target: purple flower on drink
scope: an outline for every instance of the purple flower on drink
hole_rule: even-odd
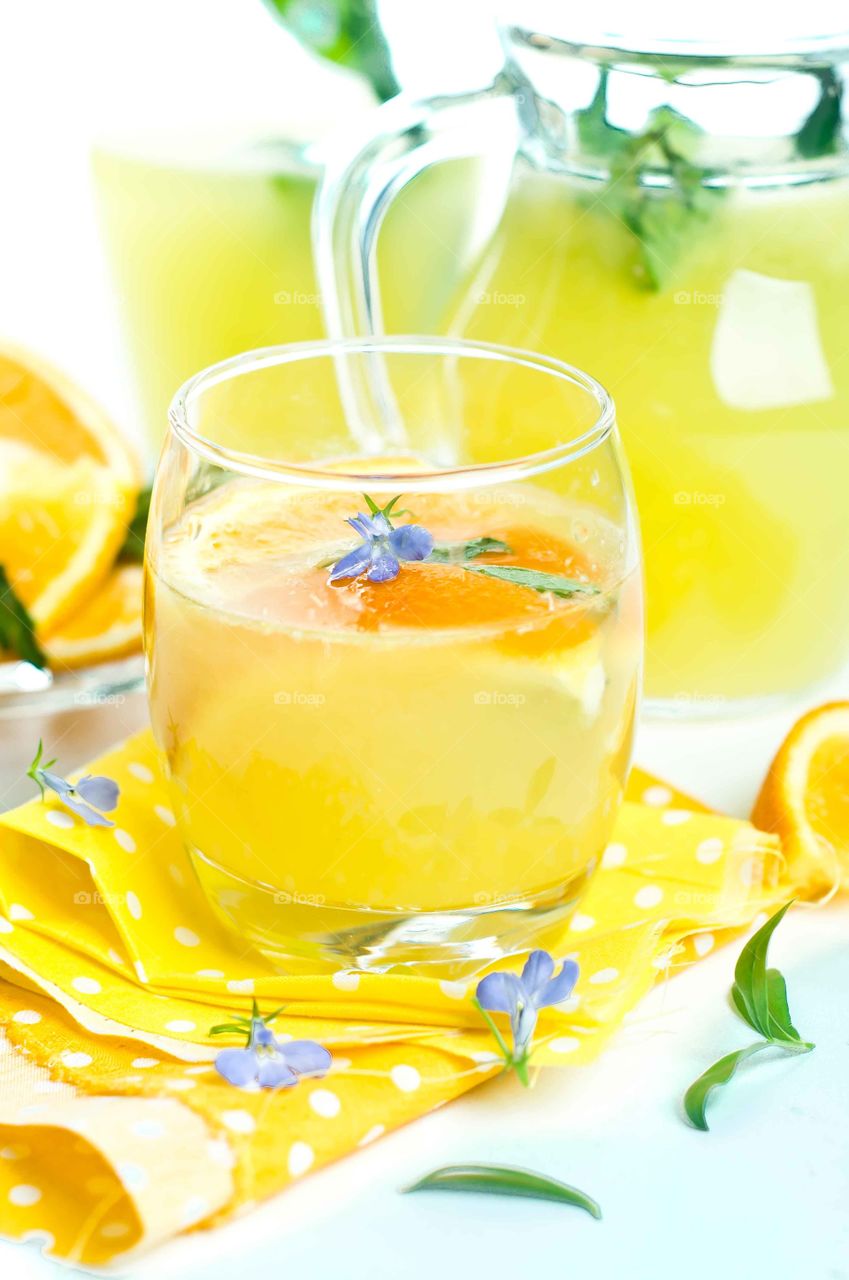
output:
[[[103,815],[108,812],[116,808],[120,792],[118,784],[112,779],[98,775],[86,775],[74,783],[50,770],[56,759],[43,760],[43,743],[39,740],[37,751],[26,774],[38,785],[43,800],[46,788],[52,790],[58,797],[63,806],[84,820],[87,825],[94,827],[111,827],[115,824]]]
[[[549,953],[543,950],[535,950],[530,955],[520,975],[510,972],[494,972],[481,979],[476,990],[476,1002],[491,1028],[505,1056],[506,1066],[515,1068],[522,1083],[527,1084],[527,1065],[539,1010],[565,1002],[572,995],[580,969],[574,960],[564,960],[559,971],[555,974],[555,962]],[[509,1014],[513,1043],[512,1050],[506,1046],[494,1022],[487,1015],[486,1011]]]
[[[247,1039],[246,1047],[221,1050],[215,1060],[215,1069],[229,1083],[237,1087],[285,1088],[295,1085],[301,1076],[317,1076],[325,1074],[333,1062],[330,1052],[316,1042],[308,1040],[282,1042],[277,1040],[268,1024],[276,1017],[278,1012],[262,1017],[255,1002],[251,1018],[236,1017],[233,1023],[211,1028],[211,1035],[235,1032],[245,1034]]]
[[[379,508],[368,496],[364,495],[371,514],[360,513],[346,521],[362,539],[359,545],[332,565],[329,582],[366,575],[371,582],[387,582],[398,576],[401,561],[423,561],[430,556],[434,543],[433,536],[420,525],[393,526],[389,516],[399,497],[393,498],[383,509]]]

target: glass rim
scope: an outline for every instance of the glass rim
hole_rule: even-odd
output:
[[[187,379],[174,395],[168,413],[169,429],[188,450],[220,468],[251,477],[347,491],[362,488],[364,481],[376,492],[387,492],[415,478],[416,489],[424,491],[464,487],[470,476],[482,476],[490,483],[513,481],[519,471],[524,477],[570,463],[603,443],[615,429],[615,407],[612,397],[597,380],[580,369],[554,357],[494,343],[426,335],[385,335],[346,339],[322,339],[256,348],[214,363]],[[206,391],[243,374],[303,360],[341,357],[360,354],[439,355],[493,360],[527,368],[575,386],[594,400],[598,414],[589,428],[546,449],[496,461],[410,471],[379,472],[341,468],[337,464],[278,460],[220,445],[190,425],[189,413],[192,403]]]

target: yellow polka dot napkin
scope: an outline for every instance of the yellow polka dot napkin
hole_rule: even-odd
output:
[[[113,829],[88,828],[48,796],[0,817],[0,1231],[15,1239],[37,1241],[61,1258],[93,1266],[245,1209],[303,1175],[458,1095],[499,1070],[494,1041],[470,1002],[475,983],[343,971],[319,976],[284,975],[217,922],[198,886],[177,833],[152,738],[144,732],[89,767],[120,782],[121,797]],[[778,841],[739,821],[717,816],[637,770],[610,844],[557,949],[579,961],[581,977],[571,1002],[541,1014],[533,1062],[541,1066],[589,1062],[657,978],[706,954],[726,931],[739,929],[786,897]],[[230,1012],[248,1013],[255,997],[263,1010],[287,1006],[274,1025],[278,1037],[318,1039],[334,1054],[329,1074],[280,1091],[234,1089],[216,1074],[212,1061],[223,1044],[208,1032]]]

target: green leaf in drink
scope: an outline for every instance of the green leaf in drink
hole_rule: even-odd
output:
[[[486,536],[482,536],[463,542],[436,544],[428,558],[430,562],[445,563],[462,563],[487,554],[510,554],[512,549],[502,540]]]
[[[577,116],[578,141],[599,161],[606,162],[609,174],[600,203],[624,224],[637,241],[640,250],[639,279],[644,288],[657,292],[665,286],[692,239],[713,217],[724,194],[723,188],[710,185],[711,171],[698,163],[698,144],[703,132],[696,124],[669,106],[656,107],[649,115],[644,129],[636,135],[610,124],[607,113],[608,69],[601,69],[597,90],[590,105]],[[648,175],[662,174],[663,181],[648,182]]]
[[[687,1090],[684,1097],[684,1110],[693,1127],[707,1132],[706,1106],[711,1095],[716,1088],[728,1083],[741,1063],[758,1052],[771,1047],[769,1041],[759,1041],[743,1049],[732,1052],[719,1060],[704,1072]]]
[[[576,595],[594,595],[599,593],[599,588],[593,584],[572,579],[564,575],[554,574],[518,566],[473,564],[465,566],[468,572],[474,572],[541,592],[549,592],[560,598],[569,598]]]
[[[815,106],[796,135],[796,148],[803,158],[812,159],[836,152],[841,135],[844,85],[840,75],[833,67],[812,68],[812,73],[820,82],[820,95]]]

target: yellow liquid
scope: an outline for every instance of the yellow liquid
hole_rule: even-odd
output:
[[[258,347],[320,338],[325,335],[312,252],[310,221],[318,171],[299,166],[268,146],[233,155],[219,165],[156,161],[146,157],[102,149],[94,155],[94,175],[103,232],[133,365],[152,457],[156,457],[166,431],[168,407],[182,382],[212,363]],[[445,312],[457,277],[452,272],[463,243],[465,211],[474,197],[475,165],[448,164],[416,183],[415,208],[408,213],[401,205],[389,214],[380,249],[387,325],[394,332],[430,331]]]
[[[562,600],[446,565],[404,564],[394,582],[374,585],[358,579],[329,587],[324,563],[353,545],[344,522],[353,498],[236,480],[194,505],[156,550],[149,569],[146,623],[152,722],[167,761],[179,823],[205,889],[216,907],[247,936],[274,954],[360,959],[365,946],[381,954],[382,935],[412,917],[417,938],[434,938],[444,926],[459,945],[493,945],[501,913],[517,908],[521,943],[541,927],[527,907],[564,908],[574,896],[610,834],[629,761],[641,640],[639,583],[616,580],[606,558],[611,530],[559,497],[523,484],[500,490],[504,503],[492,504],[491,494],[405,495],[403,505],[442,542],[486,535],[506,540],[515,553],[505,559],[581,575],[598,584],[598,594]],[[404,957],[440,957],[407,940]],[[571,552],[571,530],[580,531],[580,551]],[[495,913],[480,931],[471,921]]]
[[[615,215],[603,208],[603,186],[521,168],[498,231],[473,267],[463,245],[475,199],[474,165],[454,161],[424,174],[391,210],[381,237],[381,277],[388,331],[446,331],[554,354],[594,374],[613,394],[634,480],[642,528],[648,603],[647,693],[683,711],[720,710],[737,700],[785,696],[824,680],[846,657],[849,623],[847,580],[849,431],[849,182],[731,191],[676,259],[660,292],[642,287],[636,242]],[[212,361],[267,343],[314,338],[323,332],[308,228],[316,179],[282,170],[174,168],[102,152],[96,166],[106,230],[152,440],[161,438],[168,403],[179,382]],[[475,456],[503,457],[499,419],[476,422]]]
[[[720,709],[727,700],[792,693],[824,679],[849,653],[849,500],[849,238],[849,182],[728,193],[710,224],[694,235],[659,293],[642,287],[635,238],[597,200],[600,187],[523,171],[493,246],[475,276],[462,287],[448,328],[458,333],[559,355],[598,377],[613,395],[635,487],[643,537],[648,613],[646,693],[682,707]]]

